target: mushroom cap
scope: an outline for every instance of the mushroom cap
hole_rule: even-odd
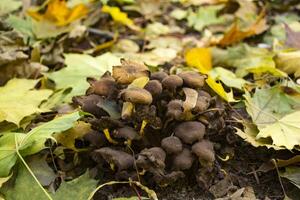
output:
[[[127,88],[121,92],[121,95],[124,101],[129,102],[136,104],[151,104],[153,99],[151,93],[146,90],[142,88]]]
[[[107,115],[107,114],[104,110],[97,106],[98,103],[104,98],[98,95],[92,94],[91,95],[83,96],[77,96],[72,98],[72,100],[76,105],[80,105],[82,110],[85,112],[91,113],[97,117],[99,117]]]
[[[198,91],[198,96],[201,97],[199,96],[204,97],[205,97],[209,99],[211,99],[211,95],[207,92],[203,90],[199,90],[201,91]]]
[[[175,136],[179,137],[184,143],[191,144],[198,140],[201,140],[203,137],[205,133],[205,127],[201,122],[195,121],[187,121],[189,122],[184,122],[179,125],[175,128]]]
[[[155,72],[151,74],[150,79],[153,80],[157,80],[161,82],[162,80],[168,76],[169,75],[165,72],[161,71],[157,72]]]
[[[170,136],[165,138],[161,141],[161,145],[164,150],[169,154],[177,154],[181,152],[183,148],[183,146],[181,141],[178,137],[172,136]]]
[[[215,156],[213,144],[208,140],[203,140],[196,143],[192,146],[192,152],[197,155],[197,156],[200,160],[205,161],[209,163],[213,163],[215,159]]]
[[[165,114],[169,117],[171,117],[178,120],[180,119],[182,115],[184,110],[183,108],[183,104],[182,100],[173,100],[169,102],[167,106],[167,114]]]
[[[105,160],[109,163],[112,163],[117,166],[118,171],[119,171],[130,168],[133,166],[134,160],[133,156],[125,152],[113,149],[109,147],[104,147],[94,151],[93,159],[97,161],[97,154],[98,154]]]
[[[194,155],[193,155],[189,149],[185,148],[184,148],[181,153],[177,154],[173,159],[173,169],[176,170],[185,170],[190,169],[195,159]]]
[[[161,94],[162,92],[162,84],[157,80],[151,80],[145,85],[144,89],[145,89],[151,93],[153,97],[154,96],[157,96]]]
[[[176,88],[181,86],[183,85],[183,81],[182,78],[176,75],[170,75],[166,77],[162,80],[162,84],[164,88],[172,90],[176,89]]]
[[[121,84],[129,84],[134,80],[137,78],[144,76],[149,76],[149,71],[147,67],[145,65],[131,61],[121,59],[121,66],[114,66],[113,69],[112,75],[113,77],[116,81],[117,82]]]
[[[113,132],[113,136],[116,138],[123,138],[132,140],[137,138],[138,136],[138,134],[134,128],[128,126],[124,126],[126,127],[119,128],[114,131]]]
[[[89,142],[91,145],[96,147],[99,148],[106,145],[107,144],[107,140],[104,135],[97,131],[93,130],[89,132],[83,136],[83,138],[84,140]]]
[[[191,71],[187,71],[185,72],[181,72],[181,73],[177,75],[182,78],[185,85],[189,86],[187,87],[198,88],[203,87],[203,86],[205,82],[205,76],[199,74],[199,73]]]
[[[136,161],[137,166],[142,168],[146,170],[157,171],[159,168],[160,170],[165,168],[165,162],[166,154],[162,148],[158,147],[153,147],[149,149],[146,149],[148,148],[142,150],[138,156],[138,158]]]
[[[96,94],[102,96],[111,96],[109,95],[117,91],[117,88],[116,83],[113,79],[108,77],[104,77],[97,81],[94,81],[90,83],[91,85],[89,89],[88,88],[87,93],[91,93]]]
[[[206,97],[202,97],[204,96],[200,97],[198,95],[198,98],[195,106],[192,111],[196,113],[198,112],[202,112],[206,110],[207,110],[210,105],[210,102],[208,98]]]

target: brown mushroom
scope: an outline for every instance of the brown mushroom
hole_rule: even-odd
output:
[[[198,96],[196,104],[192,111],[195,113],[203,112],[203,111],[207,110],[210,105],[210,102],[211,98],[207,96],[206,95],[206,94],[200,91],[199,93],[198,91]]]
[[[112,164],[116,166],[118,171],[119,171],[130,168],[133,166],[134,160],[133,156],[123,151],[116,150],[109,147],[103,147],[93,152],[93,159],[97,162],[99,162],[98,154],[99,155],[106,161],[110,164]]]
[[[171,136],[164,138],[161,142],[161,147],[169,154],[177,154],[181,152],[183,148],[181,140],[177,137],[173,136]]]
[[[191,144],[198,140],[201,140],[203,137],[205,133],[205,127],[201,122],[195,121],[187,121],[189,122],[184,122],[179,125],[175,128],[175,136],[179,137],[184,143]]]
[[[156,97],[162,93],[162,84],[157,80],[151,80],[145,85],[144,89],[145,89],[151,93],[153,97]]]
[[[103,97],[93,94],[86,96],[77,96],[72,98],[72,100],[74,103],[75,104],[81,106],[81,109],[86,112],[90,113],[96,116],[97,117],[99,117],[107,115],[107,114],[104,110],[97,106],[98,103],[102,100],[103,100]]]
[[[192,88],[198,88],[203,87],[203,86],[205,82],[205,76],[199,74],[199,73],[191,71],[186,71],[188,72],[181,72],[181,73],[177,75],[182,78],[185,85]]]
[[[184,110],[183,109],[183,101],[179,100],[173,100],[169,102],[167,106],[167,111],[166,116],[171,118],[173,119],[180,120],[180,119],[182,116]]]
[[[136,104],[151,104],[153,99],[151,93],[146,90],[142,88],[127,88],[121,92],[121,97],[122,97],[124,101],[129,102]]]
[[[132,140],[137,139],[139,136],[137,132],[134,128],[128,126],[124,126],[126,127],[119,128],[113,131],[113,137],[116,138],[122,138],[127,140],[127,144],[130,145]]]
[[[88,142],[93,146],[99,148],[107,144],[108,144],[108,143],[104,135],[97,131],[93,130],[89,132],[83,136],[83,139]]]
[[[91,79],[88,80],[91,86],[90,87],[87,91],[87,94],[97,94],[97,95],[109,97],[117,93],[117,86],[115,81],[112,77],[108,76],[104,77],[99,80],[95,80]]]
[[[144,76],[149,76],[149,72],[148,69],[145,65],[131,61],[123,59],[121,59],[121,66],[114,66],[113,69],[113,74],[112,72],[113,77],[118,83],[123,84],[129,84],[134,80],[137,78]]]
[[[191,153],[189,149],[185,148],[184,148],[181,153],[177,154],[173,159],[173,164],[172,168],[175,170],[185,170],[190,169],[195,159],[194,155]]]
[[[169,90],[174,90],[179,87],[182,86],[183,82],[182,78],[176,75],[170,75],[166,77],[162,80],[162,83],[163,87]]]
[[[192,146],[192,152],[197,155],[201,163],[206,163],[210,164],[214,162],[215,160],[215,156],[213,144],[208,140],[203,140],[196,143]]]
[[[149,171],[153,173],[163,173],[163,169],[165,168],[165,162],[166,154],[162,148],[158,147],[153,147],[149,149],[143,149],[138,156],[137,160],[136,161],[137,166],[147,171]]]
[[[168,74],[162,71],[158,72],[155,72],[151,74],[150,79],[153,80],[157,80],[161,82],[162,80],[168,76]]]

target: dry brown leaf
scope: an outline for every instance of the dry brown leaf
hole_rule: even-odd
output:
[[[218,43],[219,45],[223,46],[227,46],[241,41],[245,39],[246,38],[259,34],[265,31],[268,27],[266,23],[265,13],[266,12],[262,11],[255,22],[256,23],[254,23],[244,30],[241,30],[237,22],[235,22],[231,28],[225,33],[223,37]]]

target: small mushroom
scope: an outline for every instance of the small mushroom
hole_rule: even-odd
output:
[[[197,101],[195,107],[191,110],[195,113],[197,113],[202,112],[207,110],[210,105],[210,98],[206,97],[207,96],[202,96],[198,95]]]
[[[168,74],[162,71],[158,72],[155,72],[151,74],[150,79],[153,80],[157,80],[161,82],[162,80],[168,76]]]
[[[93,146],[99,148],[107,144],[108,143],[104,135],[97,131],[93,130],[89,132],[83,136],[83,139],[88,142]]]
[[[170,75],[166,77],[162,80],[162,83],[163,87],[169,90],[174,90],[179,87],[183,85],[183,81],[182,78],[176,75]]]
[[[171,167],[175,170],[185,170],[190,169],[195,159],[194,155],[191,153],[189,149],[185,148],[184,148],[182,152],[176,155],[173,159],[173,167]]]
[[[151,80],[145,85],[144,89],[145,89],[151,93],[153,97],[156,97],[162,93],[162,84],[157,80]]]
[[[147,67],[145,65],[131,61],[123,59],[121,59],[121,66],[114,66],[113,69],[113,74],[112,72],[113,77],[118,83],[123,84],[129,84],[134,80],[137,78],[144,76],[149,76],[149,71]]]
[[[99,158],[97,156],[99,155],[110,164],[112,164],[117,167],[117,170],[120,171],[130,168],[133,166],[134,160],[133,156],[125,152],[113,149],[109,147],[103,147],[93,152],[93,159],[97,162],[99,162]]]
[[[205,162],[209,164],[213,163],[215,160],[215,155],[213,145],[209,140],[203,140],[196,143],[192,146],[192,152],[197,155],[197,156],[202,164],[203,163]]]
[[[113,136],[116,138],[123,138],[132,140],[138,137],[138,134],[134,128],[127,126],[124,127],[116,129],[113,133]]]
[[[166,116],[167,116],[173,119],[180,120],[180,119],[182,116],[184,110],[183,107],[183,101],[179,100],[173,100],[169,102],[167,106],[167,111]]]
[[[79,96],[73,97],[72,102],[73,100],[74,104],[80,105],[82,110],[86,112],[90,113],[96,116],[97,117],[99,117],[107,115],[107,114],[104,110],[97,106],[98,103],[102,100],[103,100],[103,97],[93,94],[86,96]]]
[[[91,86],[90,87],[87,91],[87,94],[96,94],[102,96],[108,97],[112,96],[112,95],[117,93],[117,87],[116,83],[112,77],[108,76],[106,76],[97,81],[98,80],[94,80],[90,79],[88,80]]]
[[[151,104],[153,99],[151,93],[146,90],[142,88],[127,88],[121,92],[121,97],[122,97],[124,101],[129,102],[136,104]]]
[[[161,145],[164,150],[169,154],[177,154],[181,152],[183,148],[181,140],[177,137],[174,136],[170,136],[165,138],[161,141]]]
[[[143,149],[138,156],[137,160],[136,161],[137,166],[147,171],[149,171],[153,173],[163,173],[163,169],[165,168],[165,162],[166,154],[162,148],[158,147],[153,147],[149,149]]]
[[[187,144],[191,144],[198,140],[201,140],[203,137],[205,133],[205,127],[201,122],[195,121],[187,121],[189,122],[184,122],[179,125],[175,128],[175,135],[180,138],[183,142]]]
[[[194,88],[198,88],[203,87],[203,86],[205,82],[205,76],[199,74],[199,73],[191,71],[186,71],[188,72],[183,72],[177,75],[182,78],[184,83],[186,86]]]

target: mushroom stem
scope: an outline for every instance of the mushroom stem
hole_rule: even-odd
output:
[[[112,138],[111,139],[110,133],[108,129],[104,129],[103,132],[106,138],[110,143],[114,144],[118,144],[118,142]]]
[[[126,118],[131,116],[132,112],[133,112],[134,106],[131,102],[124,102],[123,104],[122,111],[121,115],[122,119],[126,119]]]
[[[142,123],[140,130],[140,132],[139,132],[142,137],[144,134],[144,130],[148,122],[145,120],[143,120]]]

